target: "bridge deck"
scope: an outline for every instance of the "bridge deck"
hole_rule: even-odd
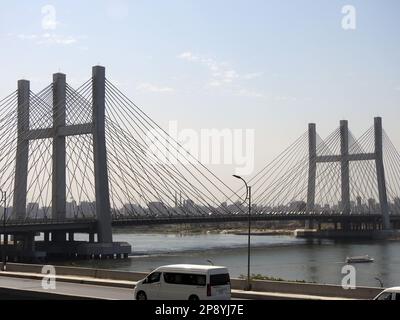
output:
[[[58,231],[70,231],[86,233],[95,231],[97,222],[94,218],[92,219],[84,219],[57,221],[53,220],[39,220],[11,221],[6,224],[5,231],[10,234],[14,233]],[[113,227],[132,226],[161,225],[191,223],[219,223],[242,222],[248,221],[248,214],[233,214],[231,215],[190,216],[156,217],[119,218],[112,221]],[[313,220],[317,222],[326,223],[381,223],[382,216],[378,214],[353,214],[349,215],[339,214],[301,214],[279,213],[273,214],[256,214],[251,216],[251,221],[298,221]],[[394,222],[400,222],[400,215],[393,215],[390,219]],[[5,229],[0,227],[0,232]]]

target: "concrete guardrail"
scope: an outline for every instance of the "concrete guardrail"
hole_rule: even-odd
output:
[[[332,297],[356,299],[372,299],[382,291],[382,288],[365,287],[358,287],[353,290],[345,290],[340,286],[332,285],[278,281],[266,281],[256,280],[252,282],[252,291],[277,293],[306,295],[315,296]],[[57,276],[73,276],[107,280],[128,281],[134,282],[142,279],[149,273],[108,270],[102,269],[81,268],[62,266],[55,266]],[[7,266],[7,272],[34,273],[41,274],[43,265],[19,264],[9,263]],[[244,290],[246,286],[246,280],[238,279],[231,279],[232,289],[239,290]]]

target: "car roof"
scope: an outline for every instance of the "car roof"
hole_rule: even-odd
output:
[[[388,292],[389,291],[394,292],[392,291],[396,292],[400,292],[400,287],[391,287],[393,288],[388,288],[384,290],[384,292]]]
[[[162,266],[156,269],[157,270],[185,270],[185,269],[193,271],[203,271],[214,270],[223,269],[227,270],[227,268],[222,266],[203,265],[185,264],[177,264],[173,265],[170,265]]]

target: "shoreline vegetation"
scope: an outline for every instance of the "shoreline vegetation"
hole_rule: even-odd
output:
[[[173,225],[145,226],[114,228],[115,233],[135,233],[139,234],[148,233],[175,234],[187,235],[194,234],[223,234],[244,235],[248,235],[248,225],[245,223],[233,223],[224,225],[212,224],[195,224]],[[254,223],[251,228],[251,236],[271,236],[292,235],[294,234],[294,230],[303,227],[297,223],[282,223],[278,224],[266,223]]]
[[[251,280],[268,281],[288,282],[299,283],[317,283],[310,281],[310,282],[303,280],[288,280],[280,278],[273,277],[271,276],[267,276],[259,274],[252,274],[250,277]],[[241,274],[238,278],[242,280],[246,280],[248,276]]]

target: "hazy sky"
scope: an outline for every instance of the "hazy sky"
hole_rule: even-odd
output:
[[[349,119],[352,132],[359,135],[372,125],[374,116],[382,116],[385,128],[399,149],[400,145],[399,109],[400,103],[400,2],[396,0],[337,1],[333,0],[250,0],[244,1],[235,0],[83,1],[0,1],[0,98],[15,90],[17,79],[24,78],[32,80],[32,89],[39,89],[50,82],[52,73],[60,71],[67,73],[70,84],[77,86],[89,78],[92,65],[101,64],[107,66],[107,75],[156,121],[166,128],[169,121],[177,121],[179,129],[255,129],[255,170],[258,170],[306,130],[308,122],[316,122],[321,136],[325,136],[336,128],[341,118]],[[356,30],[342,29],[342,7],[351,4],[356,10]],[[232,166],[216,166],[215,171],[229,182]]]

